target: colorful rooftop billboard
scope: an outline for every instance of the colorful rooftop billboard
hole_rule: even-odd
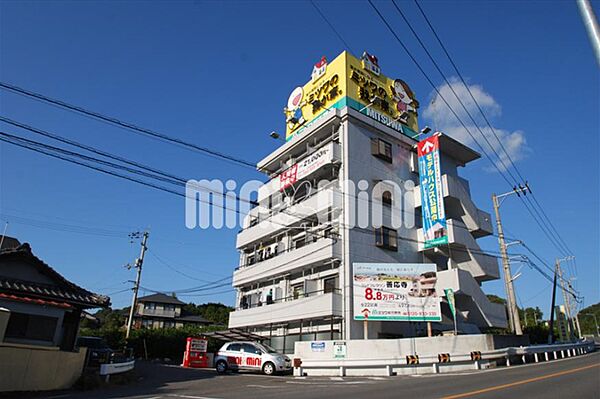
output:
[[[286,141],[300,134],[328,109],[350,107],[405,135],[412,137],[416,135],[418,130],[417,119],[418,102],[409,86],[402,79],[391,79],[382,74],[377,57],[366,53],[359,60],[346,51],[329,63],[324,56],[314,65],[310,81],[303,86],[296,87],[291,93],[284,111],[286,115]]]

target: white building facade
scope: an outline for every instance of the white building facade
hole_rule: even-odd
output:
[[[352,264],[357,263],[436,263],[438,296],[443,296],[443,288],[452,288],[455,292],[459,331],[476,332],[491,327],[506,327],[505,307],[490,302],[480,287],[483,282],[500,278],[497,259],[484,253],[475,240],[493,233],[490,214],[476,207],[470,196],[469,183],[458,175],[458,168],[479,158],[478,153],[440,133],[442,188],[447,221],[448,245],[424,249],[421,225],[421,206],[415,132],[405,123],[406,117],[386,118],[376,111],[377,95],[361,106],[354,100],[339,100],[305,123],[300,134],[291,135],[290,139],[256,166],[271,179],[258,192],[259,205],[250,211],[237,238],[236,246],[240,254],[240,262],[233,275],[233,286],[237,290],[236,309],[230,315],[229,328],[239,328],[268,337],[272,347],[291,354],[296,341],[364,338],[363,322],[354,320],[352,277]],[[426,323],[410,322],[369,321],[368,338],[394,338],[426,335]],[[446,301],[442,298],[442,322],[433,324],[434,333],[453,329],[452,315]]]

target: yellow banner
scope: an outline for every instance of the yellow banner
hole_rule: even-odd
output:
[[[381,73],[377,58],[365,52],[360,60],[347,52],[343,52],[329,64],[324,57],[314,65],[310,81],[302,87],[295,88],[289,97],[286,109],[286,139],[290,140],[294,135],[299,135],[322,113],[331,108],[341,108],[349,106],[391,128],[409,136],[415,135],[418,130],[417,115],[419,104],[409,86],[402,80],[389,78]]]

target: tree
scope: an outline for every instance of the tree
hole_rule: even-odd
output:
[[[220,303],[209,303],[197,305],[192,303],[190,303],[183,306],[182,311],[188,314],[199,315],[212,322],[219,325],[226,326],[228,325],[229,313],[234,310],[233,308]]]
[[[598,335],[599,332],[596,329],[596,321],[600,322],[600,302],[582,309],[579,313],[579,320],[582,334],[591,335]]]

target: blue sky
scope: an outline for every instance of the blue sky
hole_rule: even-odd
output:
[[[308,2],[47,2],[1,2],[0,7],[0,76],[2,80],[251,161],[259,160],[279,145],[267,133],[284,130],[283,107],[291,90],[309,79],[312,66],[323,54],[332,60],[345,47]],[[578,286],[588,305],[599,301],[599,183],[598,144],[599,75],[589,43],[574,1],[536,2],[425,2],[421,3],[473,90],[477,92],[495,128],[507,141],[521,171],[577,258]],[[180,272],[208,281],[230,276],[239,259],[234,247],[236,230],[187,230],[184,224],[184,201],[180,198],[2,144],[0,148],[0,211],[10,222],[8,234],[30,243],[36,254],[75,282],[96,292],[109,293],[126,290],[135,273],[122,267],[136,258],[140,247],[126,238],[128,231],[150,228],[149,252],[144,267],[142,286],[169,291],[203,284],[170,270],[160,259]],[[252,170],[161,143],[2,90],[0,94],[0,114],[189,178],[235,179],[240,182],[261,177]],[[432,89],[365,2],[327,2],[317,3],[358,56],[365,49],[377,55],[384,73],[408,81],[422,103],[421,122],[459,134],[450,118],[425,110],[432,97]],[[502,205],[503,220],[509,235],[520,238],[550,263],[558,255],[517,198],[511,198]],[[508,187],[486,160],[479,160],[462,172],[471,182],[472,194],[479,207],[491,212],[491,192],[505,192]],[[519,300],[527,306],[540,306],[547,315],[551,287],[538,273],[525,267],[516,283]],[[390,3],[377,3],[437,86],[444,84]],[[452,70],[411,1],[399,3],[444,70],[453,77]],[[194,302],[220,301],[233,305],[233,292],[181,298]],[[130,291],[111,296],[116,308],[129,304]],[[484,284],[485,291],[504,296],[502,281]],[[497,243],[493,237],[482,240],[483,247],[497,252]],[[18,129],[2,125],[3,131],[31,136]],[[83,226],[88,235],[73,231],[72,226]]]

